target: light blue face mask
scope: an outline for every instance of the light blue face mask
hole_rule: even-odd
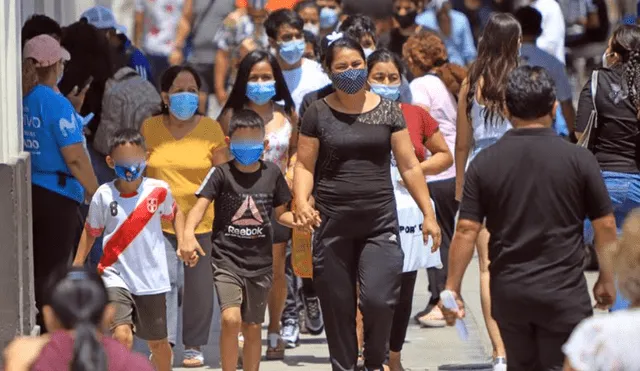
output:
[[[393,101],[397,101],[400,96],[400,84],[396,85],[372,84],[370,82],[371,91],[376,94],[382,97]]]
[[[339,17],[337,9],[327,8],[329,7],[323,7],[320,12],[320,27],[323,29],[327,29],[335,25],[338,21],[338,17]]]
[[[64,76],[64,71],[63,71],[58,78],[56,82],[56,85],[59,85]]]
[[[268,81],[264,82],[247,82],[246,96],[254,103],[258,105],[263,105],[271,100],[276,94],[275,81]]]
[[[306,45],[304,39],[297,39],[281,43],[279,46],[279,55],[284,61],[290,65],[297,64],[295,63],[299,62],[304,54]]]
[[[183,92],[169,95],[169,109],[172,115],[180,120],[184,121],[192,118],[195,114],[198,108],[199,102],[199,98],[198,94],[190,92]]]
[[[236,161],[245,166],[251,165],[259,161],[263,154],[264,150],[264,142],[246,141],[238,141],[236,142],[231,142],[229,148],[231,153],[234,157]]]

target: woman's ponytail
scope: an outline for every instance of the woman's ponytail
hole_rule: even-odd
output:
[[[75,330],[76,334],[74,345],[74,351],[70,369],[72,371],[107,371],[107,357],[102,345],[97,338],[97,327],[87,319],[76,324]]]
[[[103,282],[96,272],[80,268],[71,268],[65,270],[55,277],[53,283],[48,291],[49,296],[46,300],[45,304],[50,306],[55,314],[56,318],[65,330],[75,330],[75,334],[73,355],[70,367],[71,371],[108,371],[107,356],[99,337],[99,327],[103,320],[104,312],[108,302],[108,294]]]
[[[38,83],[38,76],[35,64],[35,60],[31,58],[27,58],[22,61],[22,96],[25,97]]]
[[[434,72],[443,82],[449,91],[457,98],[462,84],[465,78],[466,78],[467,72],[465,68],[458,65],[446,61],[440,66],[434,68]]]
[[[629,98],[637,111],[637,117],[640,121],[640,50],[634,50],[630,52],[629,57],[625,64],[624,71],[625,82],[627,86],[628,94]]]

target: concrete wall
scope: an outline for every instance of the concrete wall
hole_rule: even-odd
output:
[[[21,9],[21,0],[2,0],[3,4],[0,9],[0,45],[3,55],[0,59],[0,257],[0,333],[0,349],[4,348],[9,341],[17,335],[26,335],[34,332],[35,314],[33,288],[33,271],[31,234],[30,201],[30,166],[28,154],[22,151],[22,111],[20,29],[22,24]],[[31,0],[22,0],[24,4]]]
[[[26,335],[34,332],[35,320],[35,305],[33,293],[33,257],[32,252],[31,209],[30,162],[28,154],[23,153],[7,163],[0,164],[0,206],[2,211],[0,215],[0,253],[2,257],[0,261],[0,349],[4,348],[12,338],[18,335]]]

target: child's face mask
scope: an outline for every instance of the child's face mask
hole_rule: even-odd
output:
[[[264,142],[254,141],[236,141],[230,143],[230,151],[231,153],[239,163],[245,166],[251,165],[259,161],[263,154],[264,150]]]
[[[146,167],[146,163],[143,159],[142,161],[129,163],[120,162],[116,162],[114,168],[116,176],[121,179],[127,182],[132,182],[140,178],[143,174]]]

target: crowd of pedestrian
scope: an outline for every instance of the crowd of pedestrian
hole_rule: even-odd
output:
[[[480,297],[495,370],[635,370],[639,306],[638,213],[632,210],[640,205],[640,29],[628,5],[620,7],[622,24],[611,27],[605,0],[480,1],[434,0],[201,0],[136,0],[131,30],[117,21],[126,17],[100,5],[86,10],[77,22],[63,27],[45,15],[34,15],[24,23],[22,79],[24,149],[31,154],[34,283],[37,319],[44,336],[16,339],[5,351],[6,370],[103,370],[202,367],[212,321],[221,321],[220,348],[222,370],[258,370],[262,354],[261,329],[268,309],[266,361],[286,359],[286,350],[300,346],[300,333],[326,334],[332,370],[403,370],[401,353],[410,321],[414,290],[429,290],[430,300],[414,318],[424,328],[451,326],[466,315],[461,290],[463,276],[476,252],[480,269]],[[617,312],[594,317],[584,271],[594,264],[600,272],[593,291],[596,308]],[[596,67],[582,89],[573,61],[583,57]],[[134,335],[148,343],[149,361],[132,352]],[[416,287],[417,272],[426,269],[430,287]],[[451,293],[459,308],[443,305],[441,292]],[[173,347],[184,345],[184,359],[173,358]],[[584,54],[584,45],[601,47],[595,55]],[[220,304],[220,318],[214,318],[214,299]]]

